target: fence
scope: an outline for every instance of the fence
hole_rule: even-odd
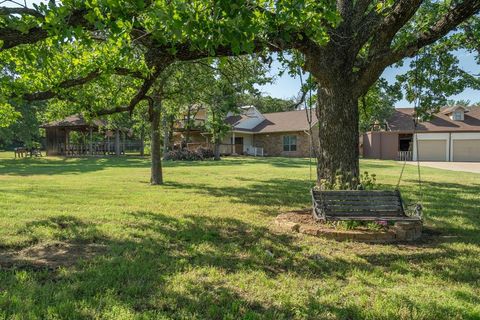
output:
[[[411,151],[398,151],[398,159],[401,161],[412,161],[413,157],[413,152]]]

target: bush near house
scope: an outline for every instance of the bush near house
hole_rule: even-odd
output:
[[[213,150],[201,147],[194,151],[186,149],[172,150],[168,152],[164,155],[164,160],[183,161],[198,161],[212,159],[214,156]]]

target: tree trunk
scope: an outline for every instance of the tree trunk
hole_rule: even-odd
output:
[[[115,129],[115,154],[116,156],[120,156],[121,152],[120,151],[120,133],[119,129]]]
[[[322,187],[329,188],[356,189],[359,182],[359,139],[358,124],[359,120],[358,109],[358,100],[354,95],[348,85],[339,85],[329,88],[319,85],[318,94],[318,101],[317,116],[319,120],[319,152],[317,156],[318,161],[317,170],[317,184]]]
[[[145,134],[145,129],[143,124],[142,123],[140,134],[140,156],[144,156],[145,152],[144,154]]]
[[[153,107],[150,113],[151,129],[151,185],[159,185],[163,184],[163,179],[161,157],[161,135],[160,131],[161,111],[161,101],[156,99],[153,104]]]
[[[217,160],[221,160],[220,155],[220,141],[219,139],[215,139],[214,148],[214,160],[219,161]]]

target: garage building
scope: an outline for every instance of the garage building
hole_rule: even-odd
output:
[[[443,109],[428,121],[422,122],[417,125],[417,135],[413,137],[413,108],[397,108],[391,118],[383,125],[377,125],[374,131],[367,132],[362,136],[361,143],[364,158],[388,159],[393,160],[409,160],[436,161],[480,162],[480,107],[467,108],[462,106],[451,106]],[[416,139],[418,139],[418,151],[417,147]]]

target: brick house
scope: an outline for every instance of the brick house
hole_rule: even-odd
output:
[[[262,114],[253,106],[243,106],[239,115],[229,114],[225,120],[231,129],[222,141],[220,148],[221,154],[236,154],[268,156],[307,157],[311,155],[311,142],[319,139],[310,139],[310,125],[314,136],[318,136],[318,130],[317,119],[314,111],[300,110]],[[205,111],[201,110],[195,116],[193,120],[195,127],[190,129],[188,141],[186,144],[189,149],[195,149],[201,146],[211,148],[211,136],[202,129],[207,119]],[[180,121],[174,131],[174,144],[178,146],[184,143],[187,135],[183,125]]]

